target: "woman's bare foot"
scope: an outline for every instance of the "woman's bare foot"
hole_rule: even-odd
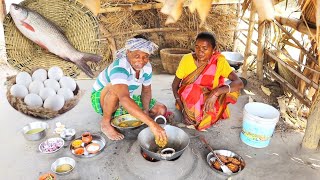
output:
[[[101,122],[101,131],[111,140],[115,141],[122,140],[124,137],[124,135],[120,133],[113,127],[107,122]]]
[[[193,125],[196,123],[194,121],[190,120],[185,112],[183,114],[183,123],[187,125]]]

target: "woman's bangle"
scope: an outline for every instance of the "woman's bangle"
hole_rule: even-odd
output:
[[[231,92],[231,88],[229,84],[225,85],[228,86],[228,93],[230,93]]]
[[[177,99],[175,100],[181,99],[179,97],[174,99]]]

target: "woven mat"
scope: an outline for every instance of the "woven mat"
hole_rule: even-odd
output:
[[[60,27],[64,32],[69,41],[74,47],[80,51],[97,54],[102,54],[101,44],[99,40],[99,30],[98,21],[88,9],[81,4],[73,0],[26,0],[20,4],[36,11]],[[41,67],[47,69],[55,65],[61,67],[66,75],[79,79],[86,79],[89,77],[79,69],[75,64],[68,62],[57,56],[45,50],[22,35],[15,25],[9,13],[4,20],[5,39],[8,61],[9,64],[20,71],[29,71],[37,67],[37,68]],[[105,57],[102,61],[96,64],[90,62],[88,63],[95,75],[102,71],[105,66]]]

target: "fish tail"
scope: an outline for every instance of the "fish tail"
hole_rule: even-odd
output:
[[[88,65],[87,62],[90,61],[96,63],[102,60],[102,57],[98,55],[94,54],[86,53],[84,53],[83,57],[80,59],[73,62],[84,72],[90,77],[93,78],[94,75],[91,69]]]

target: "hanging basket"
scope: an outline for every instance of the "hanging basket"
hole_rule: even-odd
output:
[[[51,21],[62,29],[69,42],[79,51],[96,54],[101,54],[101,50],[99,38],[99,28],[97,19],[94,16],[91,11],[81,4],[73,0],[27,0],[20,3],[22,5],[37,12]],[[8,62],[13,67],[21,71],[30,71],[36,67],[44,67],[48,69],[53,66],[58,66],[63,70],[65,75],[75,78],[88,78],[73,62],[68,62],[57,56],[45,50],[25,37],[16,27],[9,13],[5,18],[4,23],[5,39]],[[88,64],[93,72],[97,74],[103,69],[102,65],[106,59],[105,59],[98,63],[93,63],[89,62]]]
[[[181,59],[184,55],[192,52],[191,50],[180,48],[167,48],[160,50],[160,55],[163,67],[164,67],[164,70],[170,74],[175,74],[178,67]]]

